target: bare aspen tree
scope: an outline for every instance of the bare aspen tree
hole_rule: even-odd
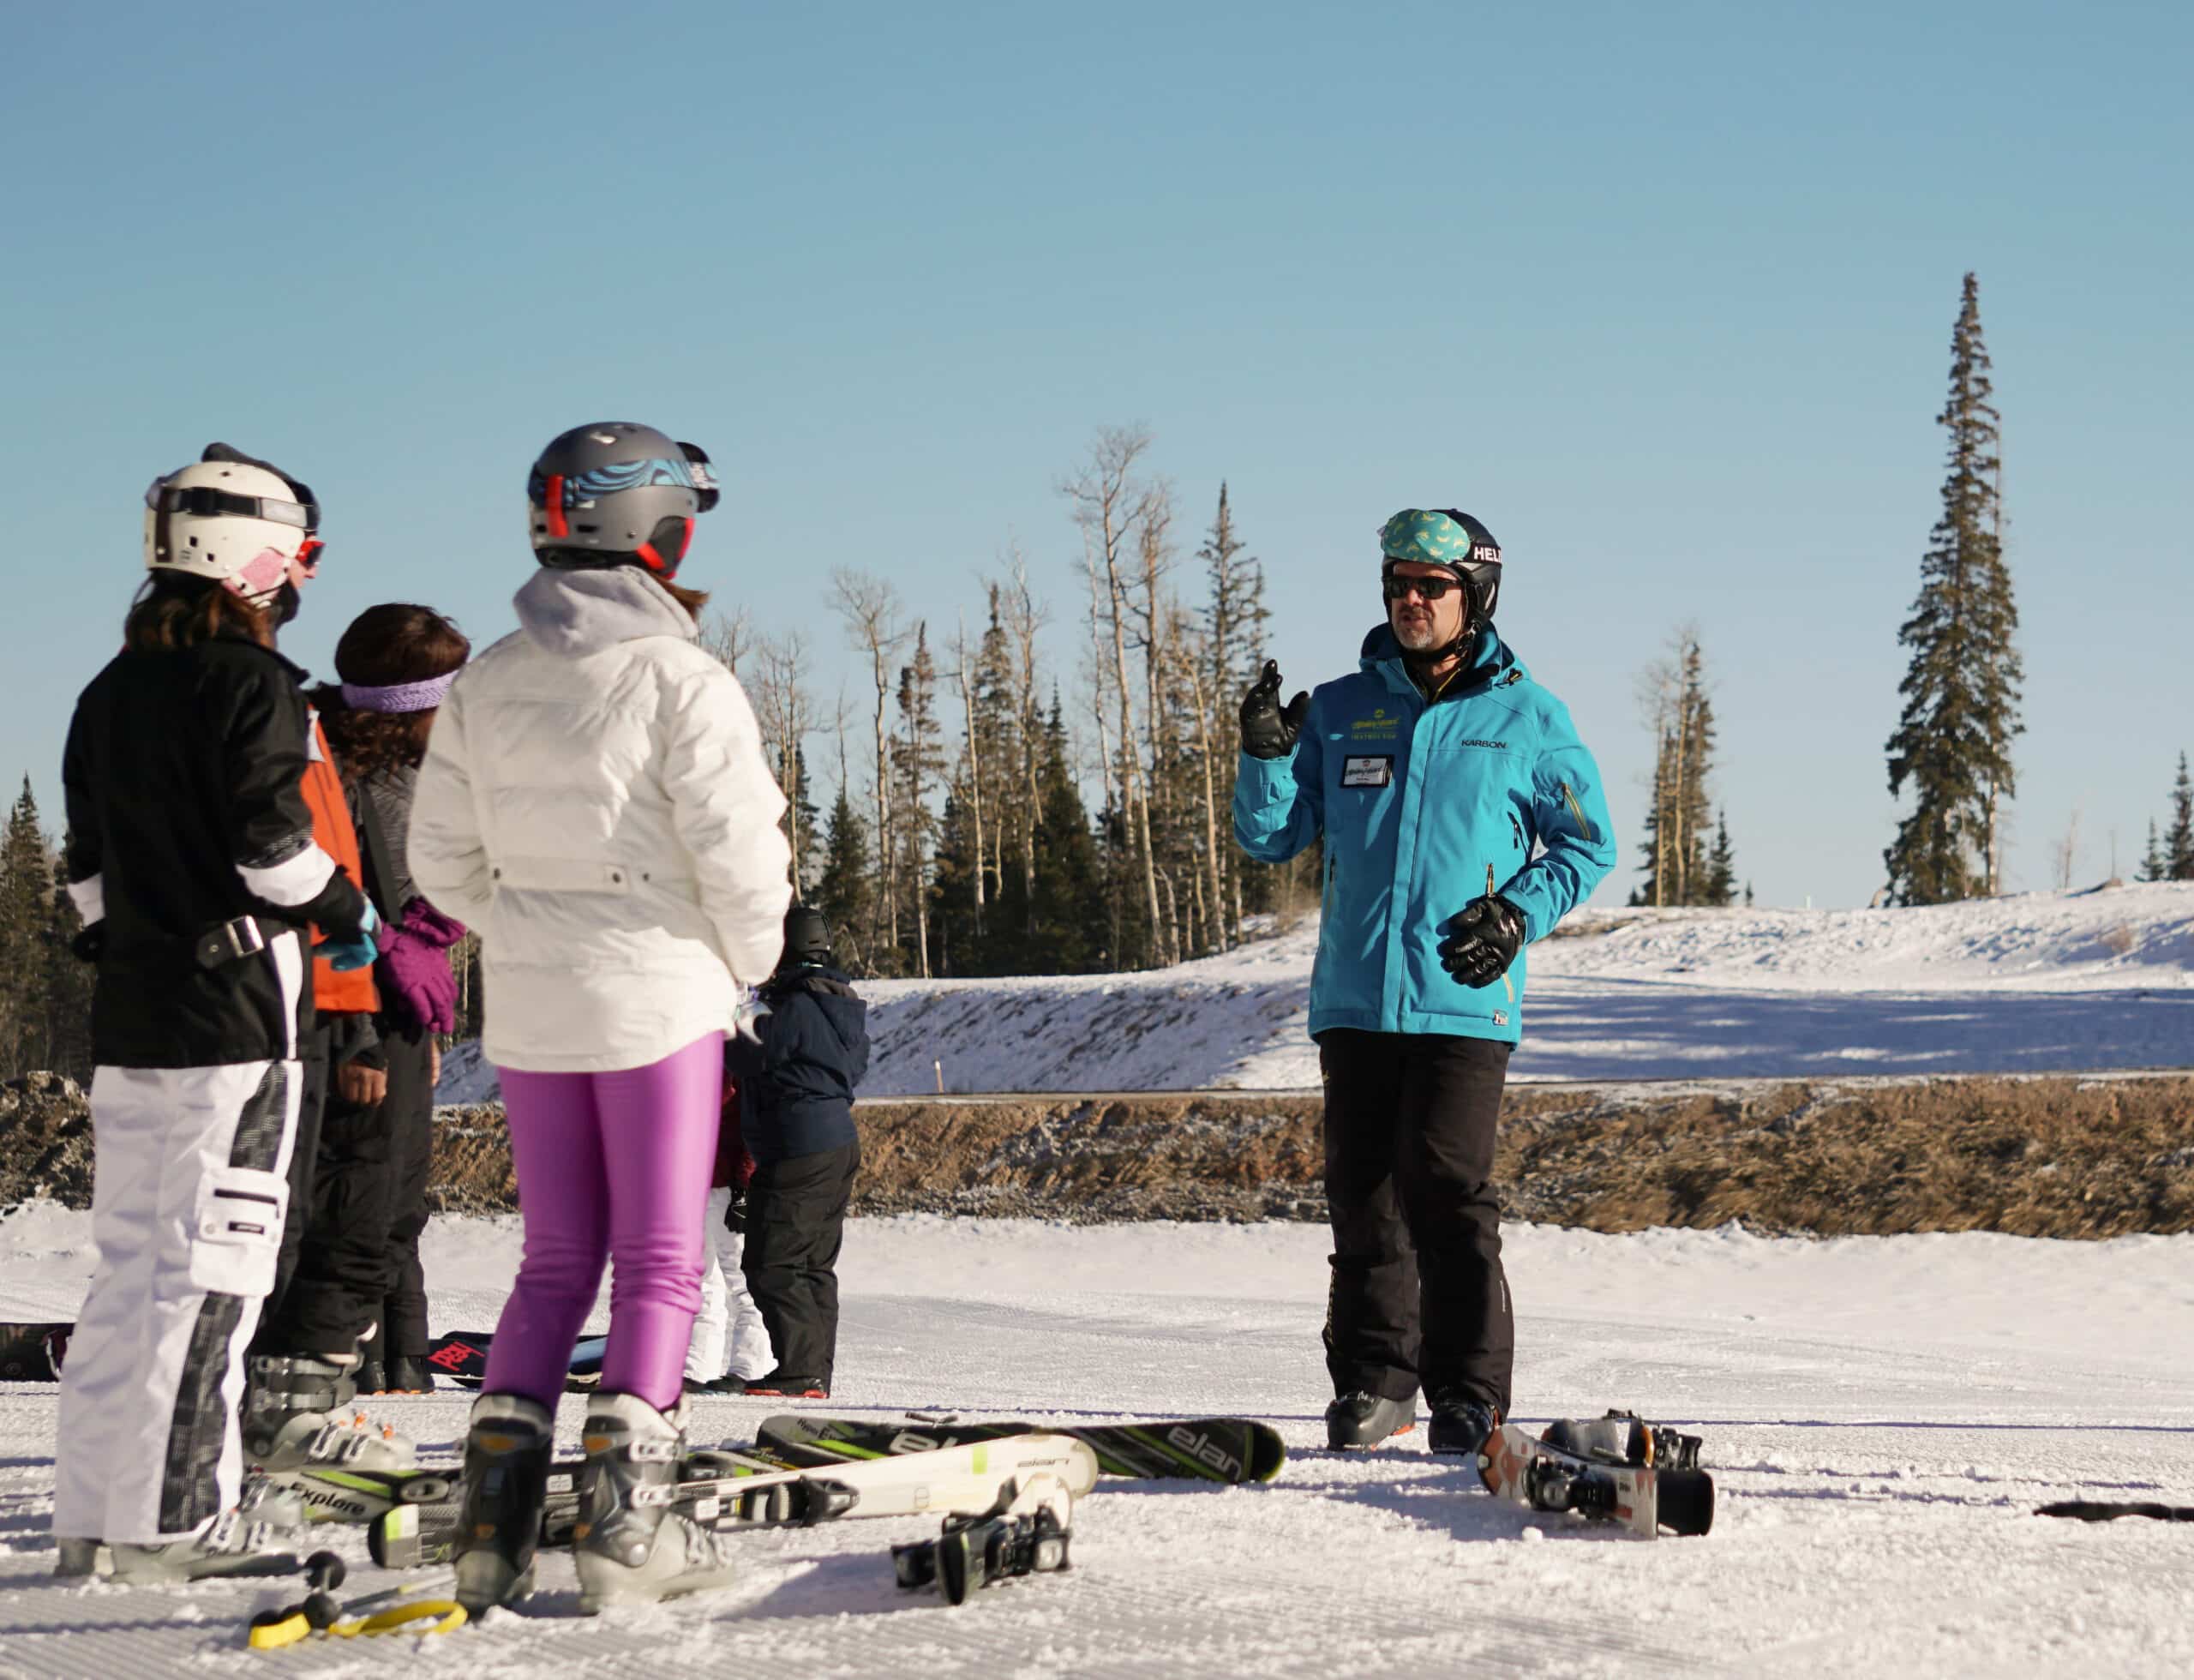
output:
[[[1004,621],[1014,648],[1016,706],[1022,747],[1019,840],[1028,933],[1034,932],[1037,874],[1035,831],[1040,811],[1040,752],[1043,732],[1041,700],[1038,693],[1035,639],[1049,618],[1034,598],[1024,558],[1016,543],[1010,546],[1009,583],[1004,593]]]
[[[802,828],[805,783],[804,741],[813,727],[812,705],[803,682],[808,652],[804,637],[796,629],[781,639],[764,637],[758,642],[755,662],[759,674],[753,698],[758,718],[781,788],[788,801],[784,823],[792,853],[793,882],[796,899],[806,900],[806,861],[815,839]]]
[[[921,978],[931,977],[927,882],[929,845],[937,825],[928,797],[943,769],[943,754],[938,744],[939,728],[935,717],[935,668],[926,641],[926,621],[918,621],[914,633],[914,651],[910,663],[901,669],[898,700],[904,738],[898,743],[899,789],[908,861],[908,889],[916,926],[918,971]]]
[[[703,649],[722,663],[737,677],[740,658],[750,650],[755,639],[749,611],[743,604],[734,614],[715,613],[698,639]]]
[[[1128,595],[1126,560],[1137,531],[1151,511],[1152,489],[1136,478],[1137,466],[1149,448],[1149,435],[1140,428],[1105,428],[1098,433],[1086,465],[1060,486],[1084,532],[1086,560],[1103,568],[1103,611],[1110,629],[1117,703],[1124,816],[1140,841],[1149,948],[1154,957],[1165,946],[1154,855],[1151,848],[1147,798],[1139,798],[1132,696],[1127,669],[1126,625]]]
[[[986,917],[985,844],[981,753],[974,689],[970,678],[964,619],[962,614],[955,645],[957,679],[963,705],[969,796],[975,862],[972,886],[974,927],[978,939],[984,935]]]
[[[881,915],[889,944],[896,947],[899,937],[896,852],[890,795],[890,765],[886,723],[890,696],[889,663],[908,637],[897,626],[901,608],[895,589],[888,581],[845,567],[837,567],[831,573],[833,606],[846,625],[854,646],[870,654],[876,696],[874,711],[875,830],[883,896]],[[878,929],[872,927],[870,944],[876,946]]]

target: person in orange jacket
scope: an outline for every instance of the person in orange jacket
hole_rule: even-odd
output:
[[[376,1215],[314,1193],[332,1142],[351,1131],[376,1125],[387,1088],[387,1058],[375,1025],[380,1001],[372,969],[339,969],[324,952],[325,933],[315,927],[313,988],[317,1024],[299,1047],[304,1068],[302,1111],[288,1174],[292,1215],[285,1225],[273,1288],[252,1347],[243,1436],[246,1455],[260,1468],[278,1472],[322,1466],[362,1470],[405,1468],[416,1461],[414,1444],[389,1427],[372,1427],[352,1408],[364,1344],[379,1333],[384,1282],[385,1222]],[[357,824],[372,814],[354,811],[316,711],[309,722],[309,759],[300,789],[312,818],[315,841],[353,881],[370,885]],[[316,577],[323,547],[298,572],[277,616],[284,622],[295,616],[301,585]],[[385,925],[401,908],[375,905]]]

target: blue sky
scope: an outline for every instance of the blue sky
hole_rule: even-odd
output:
[[[963,5],[40,8],[16,17],[0,73],[0,136],[12,161],[0,284],[0,440],[14,495],[0,774],[27,768],[55,820],[60,741],[75,691],[111,651],[138,571],[141,488],[216,435],[291,466],[326,504],[330,561],[285,649],[323,673],[341,626],[375,600],[424,599],[492,640],[531,563],[522,532],[525,468],[548,435],[587,418],[642,418],[708,447],[726,479],[725,506],[704,521],[687,579],[827,649],[822,699],[861,679],[824,601],[833,564],[884,573],[938,633],[980,608],[978,577],[1016,537],[1053,611],[1055,663],[1078,669],[1078,542],[1054,487],[1102,423],[1147,423],[1195,532],[1227,479],[1242,531],[1268,569],[1278,651],[1292,685],[1340,674],[1378,611],[1375,530],[1399,506],[1460,504],[1499,534],[1509,559],[1501,625],[1600,753],[1623,843],[1634,854],[1649,750],[1633,679],[1681,621],[1700,626],[1723,724],[1720,783],[1741,869],[1765,903],[1864,903],[1896,819],[1883,774],[1908,612],[1942,473],[1941,406],[1960,275],[1976,269],[1998,387],[2028,677],[2013,884],[2050,885],[2055,843],[2079,812],[2082,881],[2132,865],[2194,727],[2187,459],[2194,453],[2188,9],[2167,5],[1146,6],[1102,8]]]

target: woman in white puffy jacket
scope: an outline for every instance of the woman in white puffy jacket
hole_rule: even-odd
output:
[[[732,674],[697,645],[699,596],[672,582],[698,513],[716,499],[704,454],[646,426],[608,423],[576,429],[550,443],[531,475],[530,524],[541,569],[516,595],[520,628],[471,663],[444,701],[417,786],[409,850],[420,891],[481,934],[485,972],[484,1054],[500,1071],[525,1227],[525,1257],[494,1340],[467,1450],[467,1552],[459,1560],[459,1597],[473,1608],[514,1597],[526,1584],[556,1401],[607,1258],[614,1260],[611,1320],[600,1386],[588,1418],[590,1538],[579,1546],[583,1600],[661,1594],[633,1585],[633,1570],[684,1592],[726,1563],[705,1533],[628,1497],[637,1485],[674,1474],[683,1374],[699,1292],[727,1033],[745,989],[771,973],[790,895],[782,796],[767,766],[751,707]],[[658,1527],[686,1544],[662,1547]]]

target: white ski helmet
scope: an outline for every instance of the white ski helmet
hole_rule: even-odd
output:
[[[268,465],[219,442],[207,445],[200,460],[154,480],[146,494],[144,537],[146,567],[155,574],[183,573],[215,580],[255,605],[263,605],[277,596],[294,561],[309,560],[322,545],[315,539],[321,513],[310,489]]]

